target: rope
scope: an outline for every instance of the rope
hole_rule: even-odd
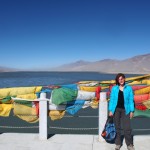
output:
[[[18,115],[21,116],[38,116],[36,115],[24,114],[15,114],[14,116]]]
[[[98,126],[97,128],[71,128],[57,127],[48,127],[52,129],[65,130],[98,130]]]
[[[53,129],[66,130],[98,130],[98,126],[97,128],[71,128],[57,127],[50,127],[48,128]],[[28,128],[39,128],[39,126],[25,126],[21,127],[17,126],[0,126],[0,128],[8,128],[12,129],[12,128],[14,129],[19,128],[17,129]]]
[[[75,117],[80,118],[98,118],[100,116],[81,116],[73,115],[75,116],[68,115],[66,115],[62,118],[71,118]],[[23,114],[18,114],[16,115],[23,116],[37,116],[37,115]],[[53,116],[61,116],[59,115],[50,115]],[[15,114],[14,116],[16,116]]]
[[[25,126],[21,127],[17,126],[0,126],[0,128],[15,128],[13,129],[18,128],[39,128],[39,126]]]
[[[67,116],[63,116],[67,118],[68,117],[69,118],[74,117],[78,117],[81,118],[79,117],[84,118],[98,118],[98,116],[75,116],[77,115],[73,116],[65,115]],[[55,115],[54,114],[54,116],[55,116]]]
[[[131,129],[134,131],[150,131],[150,129]]]
[[[73,131],[78,130],[98,130],[98,126],[97,128],[71,128],[57,127],[53,127],[49,126],[50,129],[64,130],[75,130]],[[0,126],[0,128],[4,128],[15,129],[31,128],[39,128],[39,126],[22,126],[24,127],[16,126]],[[134,131],[150,131],[150,129],[131,129]]]

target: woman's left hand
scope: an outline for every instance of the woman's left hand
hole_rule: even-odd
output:
[[[130,112],[130,119],[132,119],[134,115],[134,113],[132,112]]]

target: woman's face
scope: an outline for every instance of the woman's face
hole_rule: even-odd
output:
[[[123,86],[125,82],[125,77],[124,79],[121,75],[118,80],[119,84],[122,86]]]

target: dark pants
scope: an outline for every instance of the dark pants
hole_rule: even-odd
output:
[[[131,133],[132,132],[131,127],[130,118],[130,114],[125,115],[127,114],[125,114],[125,109],[120,108],[116,108],[116,110],[114,114],[114,121],[117,134],[116,136],[115,143],[117,145],[121,145],[121,122],[122,122],[124,134],[125,140],[127,146],[134,143],[133,142],[133,141]]]

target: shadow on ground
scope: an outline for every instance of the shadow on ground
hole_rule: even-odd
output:
[[[48,134],[48,139],[49,139],[55,135],[56,134]]]

